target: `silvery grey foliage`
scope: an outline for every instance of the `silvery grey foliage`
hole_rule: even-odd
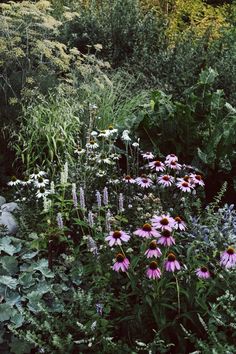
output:
[[[191,227],[188,231],[188,237],[201,241],[203,241],[211,247],[217,247],[221,244],[222,245],[227,246],[231,244],[236,244],[236,211],[233,205],[226,204],[221,208],[219,208],[213,215],[206,209],[207,212],[205,218],[200,221],[200,217],[190,217],[190,221]],[[201,221],[204,220],[204,222]]]
[[[5,212],[13,212],[17,210],[20,210],[20,208],[17,203],[13,202],[9,202],[11,203],[5,203],[1,205],[1,210]]]
[[[9,235],[13,235],[17,233],[18,228],[18,224],[14,217],[10,212],[6,211],[2,211],[1,215],[0,216],[0,224],[6,227],[6,233]]]

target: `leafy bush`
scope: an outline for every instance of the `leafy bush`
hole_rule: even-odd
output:
[[[167,153],[170,149],[190,163],[193,161],[200,169],[204,168],[210,179],[217,173],[222,173],[223,178],[228,178],[232,185],[232,172],[235,168],[235,148],[236,144],[235,135],[236,124],[235,109],[226,101],[222,90],[214,90],[214,82],[219,74],[211,68],[202,71],[196,84],[190,88],[186,89],[182,94],[183,99],[178,101],[171,96],[166,94],[162,90],[156,91],[152,94],[151,107],[150,111],[143,115],[143,121],[139,118],[134,124],[134,129],[138,129],[139,135],[145,137],[148,147],[160,147],[163,152]],[[158,135],[158,141],[155,139]]]

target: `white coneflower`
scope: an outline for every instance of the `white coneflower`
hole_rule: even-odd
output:
[[[123,193],[120,193],[119,196],[119,211],[122,212],[124,211],[124,197]]]
[[[102,205],[101,198],[101,193],[98,191],[96,191],[96,197],[98,208],[101,208],[101,203]]]
[[[12,180],[7,183],[9,186],[14,186],[22,183],[21,182],[21,181],[14,176],[10,179]]]
[[[37,188],[41,188],[41,187],[45,188],[48,183],[49,185],[49,180],[44,178],[41,176],[40,175],[37,179],[37,181],[36,179],[34,183],[36,187]]]
[[[108,205],[109,201],[108,200],[108,190],[106,186],[103,190],[103,202],[105,206]]]
[[[50,191],[49,190],[45,190],[45,189],[46,188],[42,187],[36,192],[36,196],[38,199],[43,198],[50,194]]]
[[[58,226],[60,229],[63,229],[64,225],[63,222],[62,215],[59,211],[59,213],[57,213],[57,219],[56,217]]]
[[[81,187],[80,188],[80,206],[83,210],[84,209],[86,208],[85,203],[84,189]]]
[[[92,211],[89,211],[88,216],[88,222],[90,227],[92,228],[94,225],[94,217]]]
[[[78,202],[76,190],[76,184],[74,183],[72,183],[72,195],[74,207],[77,208],[78,206]]]
[[[86,148],[89,149],[94,150],[98,148],[99,146],[96,142],[92,140],[91,142],[90,140],[90,142],[86,144]]]
[[[111,230],[111,224],[110,222],[111,214],[110,210],[108,210],[105,216],[105,227],[107,232],[110,232]]]

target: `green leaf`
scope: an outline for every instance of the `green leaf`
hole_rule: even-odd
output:
[[[17,279],[15,279],[9,276],[0,276],[0,284],[1,284],[5,285],[11,289],[16,289],[18,282],[17,284]]]
[[[25,253],[22,257],[22,259],[25,259],[23,260],[27,259],[31,259],[35,257],[38,253],[38,251],[34,251],[36,252],[31,252]]]
[[[40,259],[38,262],[34,263],[29,267],[28,271],[37,270],[41,272],[44,276],[48,278],[52,278],[54,277],[54,273],[48,268],[48,260],[46,259]]]
[[[5,303],[4,304],[0,304],[0,322],[7,321],[9,320],[11,315],[12,309],[12,308],[9,304]]]
[[[21,298],[20,294],[17,292],[12,290],[8,290],[6,295],[5,298],[6,303],[7,303],[12,306],[13,306],[18,303],[20,302]]]
[[[11,321],[15,326],[15,327],[19,328],[17,327],[21,327],[24,321],[24,317],[23,316],[18,310],[14,309],[10,319]]]
[[[6,270],[8,274],[13,275],[17,272],[18,268],[18,263],[16,259],[14,257],[10,256],[4,256],[0,258],[0,262],[2,265],[3,269],[5,269]]]
[[[203,85],[208,85],[213,84],[215,80],[218,75],[217,71],[216,71],[210,67],[209,68],[201,72],[200,76],[199,77],[199,83]]]
[[[206,164],[208,163],[207,158],[207,154],[203,152],[200,148],[197,148],[197,152],[198,156],[200,159],[200,160]]]
[[[11,344],[10,342],[11,353],[16,354],[26,354],[30,353],[33,346],[27,342],[19,339],[15,337],[13,337]]]
[[[2,251],[12,256],[13,254],[17,252],[17,248],[10,244],[11,242],[11,238],[7,236],[1,239],[0,240],[0,252]]]

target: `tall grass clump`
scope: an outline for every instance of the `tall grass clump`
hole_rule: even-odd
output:
[[[23,165],[28,172],[33,172],[36,166],[40,166],[52,172],[67,159],[71,160],[76,146],[77,137],[80,132],[81,126],[80,116],[81,112],[81,108],[78,103],[73,98],[71,99],[60,94],[51,93],[47,98],[43,96],[37,98],[29,105],[23,108],[23,112],[19,119],[19,126],[18,130],[12,132],[11,143],[11,148],[16,152],[16,162],[22,166]]]

